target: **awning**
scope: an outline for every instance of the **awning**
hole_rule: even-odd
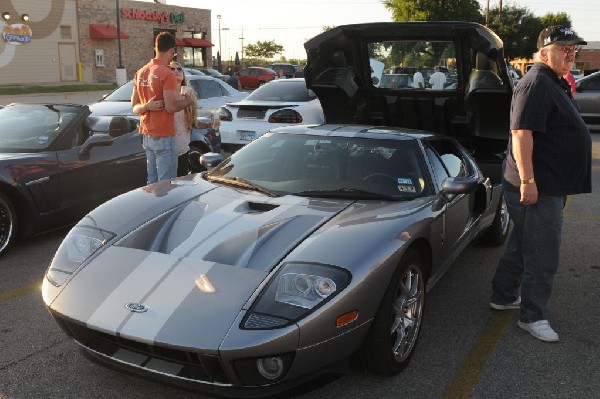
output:
[[[176,45],[181,47],[186,46],[186,44],[183,39],[176,38]]]
[[[90,38],[93,39],[117,39],[117,27],[110,25],[92,24],[89,26]],[[120,39],[128,39],[129,36],[121,30],[120,33]]]
[[[186,46],[191,47],[207,47],[214,46],[214,44],[213,44],[207,40],[203,39],[193,38],[184,38],[183,40],[186,44]]]

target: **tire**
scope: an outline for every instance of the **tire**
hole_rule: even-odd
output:
[[[259,87],[263,86],[266,82],[262,81],[261,80],[258,84],[258,88]]]
[[[357,359],[360,366],[374,373],[385,376],[391,376],[399,373],[407,366],[413,354],[422,323],[425,297],[425,277],[423,273],[423,261],[420,255],[414,250],[408,250],[398,266],[385,293],[365,341],[357,353]]]
[[[14,207],[8,197],[2,193],[0,193],[0,254],[2,254],[10,245],[14,240],[17,233],[17,215]]]
[[[480,242],[485,245],[492,246],[500,246],[507,240],[510,223],[510,219],[504,195],[502,194],[498,205],[496,211],[493,223],[488,227],[481,237]]]
[[[200,156],[207,152],[203,150],[203,149],[197,146],[190,144],[190,148],[188,152],[189,163],[190,173],[199,173],[206,170],[200,162]]]

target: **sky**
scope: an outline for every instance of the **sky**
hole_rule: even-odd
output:
[[[212,11],[212,41],[214,54],[221,49],[222,59],[229,59],[235,56],[236,51],[241,52],[242,45],[253,44],[259,41],[274,41],[284,47],[284,56],[289,59],[306,59],[303,43],[323,31],[323,26],[336,26],[346,24],[374,22],[391,22],[391,14],[383,5],[380,0],[166,0],[166,4],[186,7],[208,9]],[[502,5],[515,4],[521,7],[527,7],[535,16],[541,16],[549,12],[555,13],[566,12],[571,18],[574,30],[587,41],[600,41],[600,24],[598,18],[597,0],[522,0],[516,1],[504,0]],[[491,9],[498,6],[499,0],[479,0],[484,11],[488,1]],[[219,22],[217,15],[221,16],[220,22],[221,32],[219,41]]]

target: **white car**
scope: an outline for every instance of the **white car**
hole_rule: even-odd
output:
[[[306,84],[303,78],[275,80],[258,88],[242,101],[235,103],[228,103],[221,107],[220,112],[221,124],[220,128],[222,145],[223,150],[233,152],[272,129],[278,127],[299,124],[321,124],[325,121],[320,102],[314,92],[306,88]]]
[[[198,99],[199,113],[200,116],[207,116],[219,110],[220,106],[228,102],[233,102],[240,101],[248,95],[248,93],[237,90],[226,84],[221,80],[209,76],[199,75],[187,75],[187,79],[194,90]],[[133,90],[133,79],[118,88],[98,102],[90,105],[90,109],[93,116],[98,115],[116,115],[135,116],[130,103]]]

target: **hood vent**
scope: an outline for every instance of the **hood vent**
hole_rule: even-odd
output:
[[[264,203],[258,202],[254,202],[248,201],[248,206],[250,210],[262,212],[266,212],[270,211],[279,207],[279,205],[275,204]]]

